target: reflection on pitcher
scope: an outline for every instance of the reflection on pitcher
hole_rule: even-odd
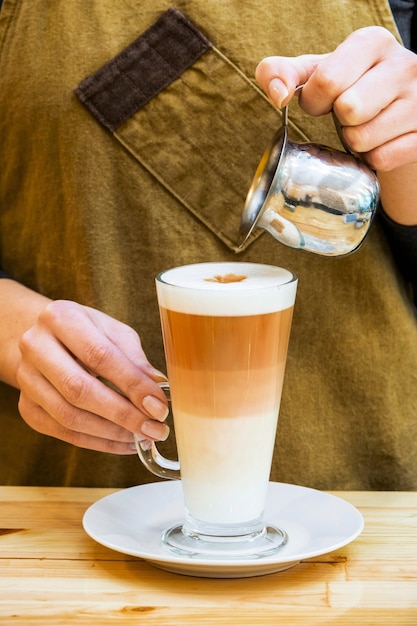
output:
[[[271,145],[262,157],[248,194],[240,226],[240,245],[243,245],[256,228],[264,229],[283,244],[327,256],[342,256],[355,251],[362,243],[369,229],[379,202],[379,185],[376,175],[361,161],[351,154],[313,143],[296,143],[288,140],[288,118],[285,110],[283,125],[275,136]]]

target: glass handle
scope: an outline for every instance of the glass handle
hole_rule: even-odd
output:
[[[138,455],[143,464],[150,472],[159,477],[166,479],[180,480],[180,465],[179,461],[175,461],[165,458],[158,450],[156,444],[152,441],[150,449],[146,450],[143,449],[140,444],[140,440],[136,434],[134,438]],[[160,382],[159,385],[164,391],[170,403],[169,382]]]

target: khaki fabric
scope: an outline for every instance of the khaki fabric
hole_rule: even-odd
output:
[[[331,50],[356,28],[379,23],[398,35],[386,0],[352,0],[307,2],[187,0],[175,4],[206,36],[213,48],[114,132],[109,132],[88,112],[74,93],[78,85],[128,46],[170,7],[171,2],[124,0],[5,0],[0,17],[0,195],[0,265],[17,279],[50,297],[71,299],[96,307],[136,328],[149,359],[158,368],[165,369],[153,277],[164,268],[186,263],[224,259],[272,263],[289,268],[300,277],[271,479],[325,489],[417,489],[417,324],[407,289],[397,271],[378,220],[374,224],[362,249],[342,259],[328,259],[286,248],[262,233],[242,252],[236,252],[237,232],[245,197],[260,157],[280,122],[280,116],[254,84],[254,69],[261,58],[272,54],[293,55]],[[31,431],[17,413],[18,391],[0,386],[0,484],[100,486],[122,487],[155,480],[134,456],[127,458],[81,450]],[[309,118],[293,103],[290,110],[292,136],[340,147],[331,120]],[[160,447],[166,454],[174,454],[172,442]]]

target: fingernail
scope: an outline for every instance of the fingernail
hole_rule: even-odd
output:
[[[285,84],[281,80],[277,78],[273,78],[270,82],[268,88],[268,93],[269,97],[272,102],[276,107],[281,108],[283,103],[288,96],[289,92]]]
[[[136,441],[131,443],[130,446],[131,449],[136,451],[137,453],[137,448],[139,445],[142,450],[148,450],[150,449],[152,445],[152,441],[147,439],[139,438],[142,435],[135,435]]]
[[[167,405],[162,402],[157,398],[149,395],[144,397],[142,404],[143,408],[155,419],[162,422],[167,418],[169,411]]]
[[[148,373],[151,378],[156,382],[167,382],[168,380],[166,375],[162,372],[151,366],[148,369]]]
[[[141,430],[142,434],[156,440],[162,441],[166,440],[169,434],[169,428],[167,425],[157,422],[153,420],[148,420],[143,423]]]

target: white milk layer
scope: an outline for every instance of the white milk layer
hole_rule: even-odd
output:
[[[156,282],[159,305],[174,311],[201,315],[254,315],[282,310],[294,306],[297,284],[297,278],[288,270],[274,266],[250,263],[230,262],[232,263],[208,263],[189,265],[171,269],[159,275]],[[232,277],[233,275],[241,279],[230,282],[219,282],[216,277]]]
[[[177,410],[175,416],[178,448],[181,461],[181,473],[186,509],[196,519],[211,523],[230,524],[246,522],[257,519],[263,514],[278,417],[278,411],[263,415],[258,414],[248,417],[218,418],[200,418],[182,413]]]

